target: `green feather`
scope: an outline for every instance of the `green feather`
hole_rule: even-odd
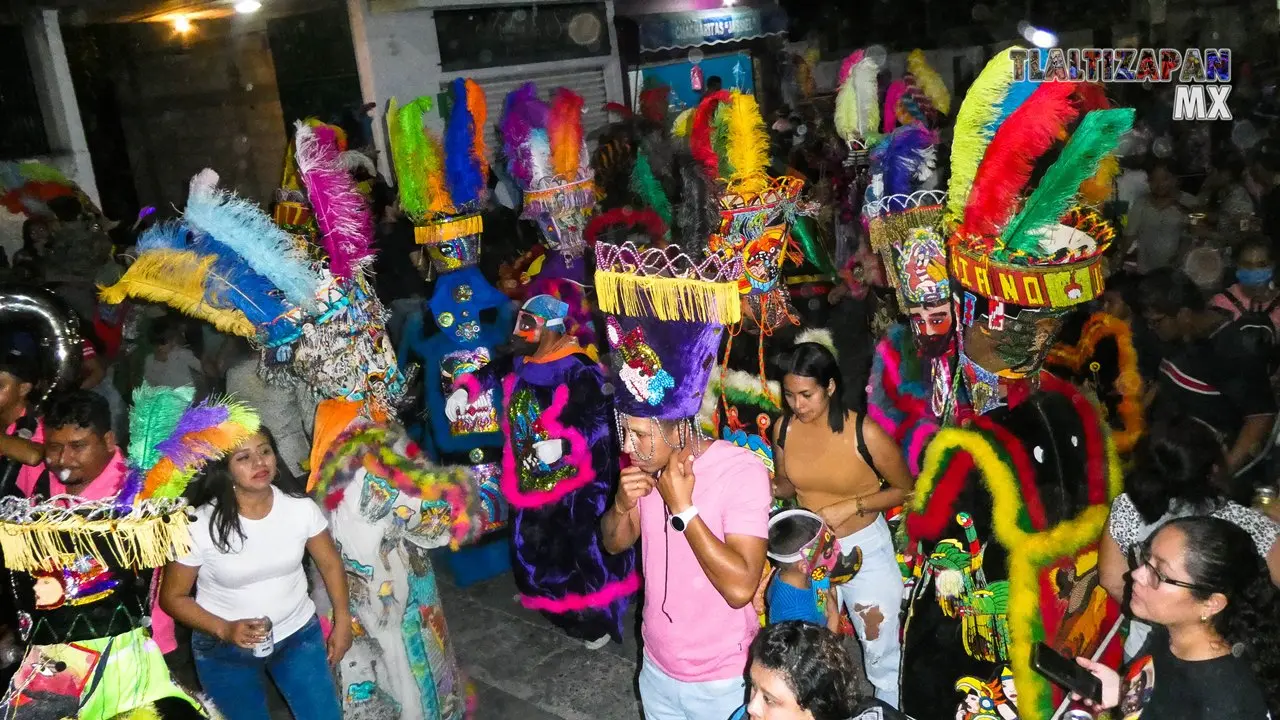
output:
[[[420,220],[428,215],[428,184],[426,168],[427,140],[423,124],[423,115],[431,109],[431,98],[424,96],[402,107],[398,106],[394,98],[390,102],[387,118],[390,144],[402,208],[411,219]]]
[[[720,103],[716,108],[712,124],[712,142],[713,148],[719,158],[719,178],[730,178],[733,174],[733,167],[729,160],[728,149],[730,140],[729,135],[730,124],[728,120],[729,111],[729,103]]]
[[[641,200],[642,204],[651,208],[659,215],[669,229],[673,220],[673,211],[670,201],[659,180],[655,175],[647,153],[641,151],[637,157],[629,183],[630,190]]]
[[[198,468],[192,468],[187,470],[175,472],[164,484],[159,487],[151,494],[150,498],[167,499],[176,498],[182,496],[192,479],[197,475]]]
[[[1048,168],[1038,186],[1003,233],[1007,253],[1023,252],[1029,255],[1040,255],[1040,231],[1057,222],[1075,201],[1081,184],[1096,173],[1101,160],[1115,149],[1121,136],[1131,129],[1134,119],[1134,110],[1129,107],[1089,112],[1083,119],[1052,166]]]
[[[817,268],[823,274],[833,278],[837,275],[831,256],[818,236],[816,224],[812,218],[802,216],[796,218],[791,227],[792,236],[800,247],[806,260]]]
[[[131,463],[145,472],[155,466],[163,455],[155,448],[173,433],[186,410],[194,399],[194,387],[175,388],[151,386],[144,382],[133,394],[133,405],[130,415],[130,441],[127,453]]]

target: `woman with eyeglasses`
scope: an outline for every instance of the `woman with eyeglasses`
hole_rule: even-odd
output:
[[[1134,569],[1129,574],[1134,615],[1155,625],[1137,659],[1122,674],[1084,657],[1076,660],[1102,681],[1102,699],[1095,707],[1120,709],[1112,716],[1121,720],[1263,720],[1280,713],[1280,600],[1248,533],[1228,520],[1197,515],[1175,519],[1162,526],[1134,557]]]
[[[1155,530],[1173,518],[1188,516],[1212,516],[1226,520],[1247,531],[1259,556],[1266,558],[1272,579],[1280,583],[1280,543],[1276,543],[1279,526],[1267,516],[1245,505],[1248,497],[1238,497],[1223,470],[1226,466],[1223,447],[1211,429],[1190,415],[1177,415],[1155,423],[1136,449],[1134,469],[1126,476],[1125,491],[1112,502],[1108,533],[1102,539],[1099,559],[1100,579],[1104,588],[1119,602],[1125,601],[1125,575],[1129,568],[1125,557],[1150,537]],[[1142,647],[1150,627],[1135,619],[1125,643],[1125,658],[1132,658]]]

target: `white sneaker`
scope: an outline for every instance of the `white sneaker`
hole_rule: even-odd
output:
[[[604,647],[611,641],[609,634],[595,640],[586,642],[584,643],[586,648],[593,651],[598,650]]]

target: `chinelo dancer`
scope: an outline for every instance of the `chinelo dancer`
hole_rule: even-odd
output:
[[[161,651],[150,634],[154,569],[187,553],[191,546],[185,502],[181,497],[188,483],[202,465],[223,455],[258,430],[258,418],[251,410],[220,399],[192,405],[193,388],[153,388],[144,384],[133,396],[128,463],[115,495],[94,499],[64,494],[51,497],[9,497],[0,502],[0,541],[19,612],[19,630],[29,648],[0,705],[7,718],[85,717],[102,718],[219,718],[213,707],[173,682]]]
[[[1065,698],[1032,668],[1032,647],[1040,639],[1065,656],[1119,654],[1118,609],[1098,581],[1097,544],[1121,479],[1115,448],[1096,408],[1072,385],[1040,369],[1066,312],[1103,292],[1102,260],[1113,233],[1080,189],[1133,123],[1133,110],[1110,108],[1101,86],[1082,82],[1036,83],[1015,80],[1012,55],[1006,50],[990,61],[970,88],[956,117],[946,209],[951,286],[956,305],[960,383],[976,416],[966,426],[942,428],[927,447],[906,521],[913,558],[921,564],[921,577],[910,597],[903,641],[902,710],[915,717],[1050,719]]]
[[[119,284],[103,292],[164,302],[264,347],[264,364],[277,367],[322,399],[316,413],[309,491],[322,504],[347,573],[353,645],[337,671],[344,715],[351,717],[459,720],[469,713],[468,693],[454,656],[427,550],[438,546],[468,542],[503,525],[507,508],[493,478],[478,475],[468,466],[436,467],[396,421],[395,411],[407,383],[386,338],[383,307],[368,289],[366,273],[372,259],[372,225],[364,199],[340,160],[339,146],[319,128],[299,127],[296,155],[299,171],[320,232],[317,246],[282,231],[261,209],[217,187],[209,170],[196,177],[182,222],[142,237],[137,261]],[[333,616],[321,577],[315,576],[313,596],[323,621]]]

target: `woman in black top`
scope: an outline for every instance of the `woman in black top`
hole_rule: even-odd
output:
[[[1102,708],[1120,707],[1117,718],[1159,720],[1264,720],[1280,712],[1280,600],[1248,532],[1225,520],[1204,516],[1174,519],[1159,529],[1134,558],[1134,570],[1130,573],[1132,614],[1159,627],[1151,633],[1142,651],[1122,676],[1115,671],[1084,658],[1076,659],[1102,681]]]

